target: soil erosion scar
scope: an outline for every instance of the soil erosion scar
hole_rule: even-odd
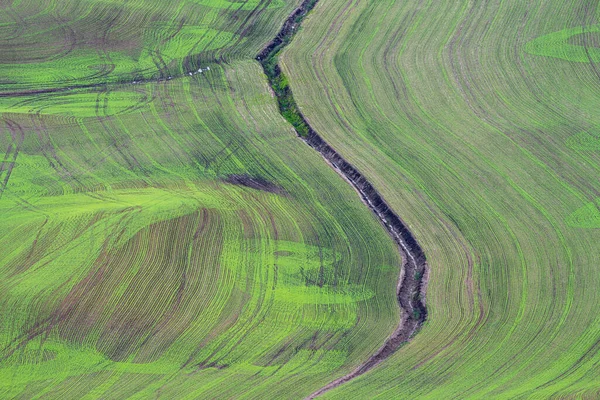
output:
[[[370,183],[360,172],[337,153],[308,123],[298,108],[287,80],[284,76],[278,63],[278,54],[291,40],[299,25],[310,10],[314,8],[318,0],[305,0],[290,15],[275,38],[255,57],[260,63],[277,98],[280,111],[283,117],[293,125],[298,135],[311,147],[320,153],[331,166],[357,190],[363,201],[376,215],[399,246],[403,261],[397,287],[397,297],[402,313],[399,325],[378,351],[370,357],[353,371],[333,381],[310,395],[307,399],[312,399],[370,370],[392,354],[418,331],[427,317],[427,312],[424,302],[425,282],[428,271],[425,254],[406,226]]]

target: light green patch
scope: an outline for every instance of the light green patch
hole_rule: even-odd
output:
[[[276,240],[267,245],[258,241],[228,242],[226,246],[231,246],[230,250],[224,252],[223,256],[227,257],[228,253],[234,256],[242,252],[249,258],[262,265],[276,266],[279,276],[279,284],[286,284],[291,281],[296,282],[297,274],[303,271],[315,271],[322,267],[331,269],[334,258],[334,253],[331,249],[308,245],[307,243]],[[223,258],[223,265],[237,265],[237,259],[231,259]],[[241,277],[245,278],[245,274]]]
[[[576,150],[589,150],[591,151],[596,150],[600,150],[600,137],[591,134],[587,132],[581,132],[572,136],[567,139],[566,144],[569,148]]]
[[[311,329],[328,330],[351,329],[356,323],[358,319],[358,303],[349,303],[323,305],[305,304],[302,308],[302,325]],[[284,303],[288,305],[293,303]]]
[[[371,291],[360,286],[351,285],[347,285],[339,289],[330,287],[317,287],[313,286],[307,287],[283,287],[275,290],[275,298],[280,301],[302,304],[344,304],[357,302],[371,298],[375,294]]]
[[[588,33],[600,32],[600,24],[583,27],[570,28],[551,33],[537,38],[529,42],[525,46],[525,51],[530,54],[556,58],[576,62],[600,62],[600,48],[586,47],[569,43],[569,40],[576,35]]]
[[[101,353],[94,349],[71,345],[55,340],[46,340],[42,346],[36,341],[28,343],[26,347],[16,352],[0,364],[0,388],[18,392],[22,390],[32,381],[45,380],[52,380],[61,381],[69,377],[81,375],[82,371],[89,374],[101,371],[117,371],[123,373],[163,374],[178,370],[178,364],[164,360],[142,364],[127,362],[115,362],[107,358]],[[53,353],[54,357],[48,361],[37,362],[36,357],[40,348]],[[23,363],[23,359],[30,361]]]
[[[318,269],[323,265],[330,265],[333,261],[334,257],[333,250],[314,246],[309,246],[303,243],[284,241],[277,241],[277,251],[273,254],[277,255],[276,264],[279,268],[279,272],[284,274],[291,275],[302,270]]]
[[[120,52],[113,52],[99,53],[93,50],[79,49],[71,52],[68,56],[44,62],[23,64],[6,64],[2,66],[4,76],[22,85],[38,85],[42,83],[48,86],[68,87],[72,85],[90,84],[96,82],[106,82],[111,76],[114,80],[117,76],[130,75],[134,73],[142,74],[146,72],[155,71],[156,67],[148,56],[141,60],[136,60]]]
[[[569,216],[567,220],[567,224],[573,227],[580,228],[600,228],[600,211],[599,207],[600,203],[600,198],[598,198],[595,203],[591,202],[575,211]]]
[[[63,115],[77,117],[85,117],[106,116],[126,113],[139,110],[146,106],[151,100],[146,92],[141,88],[137,90],[122,90],[95,92],[89,92],[85,91],[32,96],[24,98],[14,98],[8,97],[0,98],[0,112],[27,114]]]
[[[129,211],[141,214],[145,212],[157,218],[154,222],[162,220],[161,215],[172,217],[177,217],[201,208],[211,208],[225,210],[239,208],[224,196],[218,197],[223,192],[192,190],[170,190],[155,188],[145,188],[143,189],[126,189],[100,193],[94,196],[80,193],[55,196],[42,197],[32,202],[36,210],[33,215],[42,214],[49,217],[64,218],[72,218],[87,214],[92,214],[100,212],[119,213]],[[2,223],[10,221],[11,213],[7,211]],[[9,202],[3,202],[0,210],[12,206]],[[23,218],[26,214],[19,210],[19,218]],[[137,219],[141,218],[138,214]]]

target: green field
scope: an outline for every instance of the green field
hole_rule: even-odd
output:
[[[0,0],[0,355],[0,399],[296,399],[306,397],[363,365],[389,339],[403,317],[396,291],[403,260],[397,245],[354,188],[298,136],[313,128],[368,179],[412,231],[428,258],[427,320],[418,333],[375,368],[321,395],[338,399],[595,398],[599,396],[600,330],[598,266],[600,250],[600,7],[585,1],[472,1],[320,0],[305,19],[297,18],[294,37],[278,57],[284,74],[270,82],[255,57],[277,34],[300,0]],[[262,65],[275,69],[275,57]]]
[[[280,1],[215,1],[23,1],[4,2],[0,15],[2,78],[0,85],[0,233],[0,399],[184,398],[299,398],[328,383],[334,374],[345,374],[374,352],[395,328],[400,316],[394,293],[401,262],[397,247],[359,197],[316,153],[298,139],[279,111],[255,56],[272,37],[296,4]]]
[[[600,83],[597,3],[581,1],[420,2],[332,0],[321,1],[305,21],[299,34],[284,52],[285,71],[300,108],[315,129],[346,158],[362,170],[409,225],[426,252],[431,269],[427,298],[429,317],[421,332],[382,366],[323,396],[337,399],[360,398],[598,398],[600,383],[598,374],[600,322],[596,307],[600,299],[597,269],[600,251],[599,170]]]

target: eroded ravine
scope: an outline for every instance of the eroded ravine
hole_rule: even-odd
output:
[[[330,146],[324,140],[308,123],[298,108],[287,80],[278,63],[278,54],[291,40],[304,18],[314,7],[318,0],[304,0],[300,6],[290,15],[275,38],[264,48],[256,58],[261,64],[271,87],[277,98],[280,114],[294,126],[299,137],[312,148],[319,152],[332,167],[356,189],[363,201],[376,215],[399,246],[403,261],[397,287],[397,297],[399,305],[402,310],[400,322],[397,328],[377,351],[353,371],[333,381],[311,394],[307,399],[312,399],[370,370],[392,354],[415,334],[426,319],[427,313],[424,301],[427,266],[425,254],[406,226],[365,177]]]

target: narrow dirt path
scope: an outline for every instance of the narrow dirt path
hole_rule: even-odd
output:
[[[351,372],[335,380],[308,396],[307,399],[313,399],[330,390],[363,374],[376,366],[396,351],[401,345],[409,340],[421,327],[427,316],[424,300],[428,270],[425,254],[410,231],[398,216],[389,206],[368,180],[353,166],[337,153],[308,123],[300,111],[293,97],[292,91],[284,77],[278,62],[278,54],[291,40],[305,16],[313,9],[318,0],[304,0],[300,5],[288,18],[275,38],[255,57],[261,64],[271,87],[277,98],[280,112],[294,127],[299,137],[312,148],[319,152],[328,163],[346,180],[356,189],[363,201],[375,214],[398,245],[403,259],[403,264],[397,284],[397,300],[402,311],[399,325],[378,351]]]

